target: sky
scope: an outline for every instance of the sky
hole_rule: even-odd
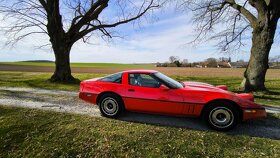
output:
[[[231,57],[233,61],[242,59],[247,60],[249,59],[251,43],[249,39],[246,44],[239,53],[231,54],[221,54],[217,49],[214,42],[212,41],[194,46],[188,43],[192,41],[195,37],[191,15],[180,12],[176,12],[172,10],[161,10],[156,13],[156,19],[143,22],[140,26],[133,24],[123,25],[115,29],[121,37],[114,38],[109,41],[96,37],[91,38],[91,44],[86,44],[80,41],[73,46],[70,57],[71,62],[104,63],[147,63],[166,62],[170,56],[177,56],[181,59],[188,59],[189,62],[202,61],[210,57],[218,58],[221,57]],[[50,48],[38,48],[38,46],[48,43],[48,37],[40,35],[33,35],[19,42],[13,47],[3,45],[7,39],[2,32],[0,35],[0,47],[1,45],[0,58],[0,62],[15,61],[38,60],[54,60],[54,55]],[[270,56],[280,55],[279,43],[273,45]]]

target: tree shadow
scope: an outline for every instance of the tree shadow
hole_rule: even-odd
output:
[[[255,95],[280,95],[279,89],[274,89],[270,88],[269,90],[259,92],[255,92]]]
[[[158,115],[146,114],[130,112],[125,112],[127,113],[119,118],[119,119],[123,121],[141,123],[162,126],[167,126],[171,127],[191,129],[203,131],[215,131],[210,129],[209,129],[201,119],[195,118],[177,117]],[[230,131],[224,133],[231,135],[245,135],[253,137],[268,138],[278,140],[280,140],[280,119],[276,118],[271,115],[269,115],[266,119],[243,122],[237,125],[234,129]]]
[[[259,99],[263,99],[275,101],[280,101],[280,98],[278,98],[271,96],[255,96],[255,98]]]
[[[280,93],[279,91],[278,93],[279,89],[272,89],[268,90],[265,94],[270,95],[280,95]],[[278,91],[273,91],[273,90],[277,90]]]

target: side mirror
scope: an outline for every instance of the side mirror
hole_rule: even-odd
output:
[[[159,88],[164,91],[168,91],[170,89],[168,87],[162,84],[161,84]]]

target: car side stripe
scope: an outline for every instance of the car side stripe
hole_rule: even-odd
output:
[[[188,102],[172,101],[162,100],[151,99],[143,98],[129,97],[122,97],[125,98],[133,99],[146,100],[156,101],[167,102],[171,102],[180,103],[184,103],[198,105],[204,105],[204,103],[200,103]]]

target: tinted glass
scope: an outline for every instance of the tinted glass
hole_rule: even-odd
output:
[[[121,83],[122,81],[122,73],[120,72],[121,73],[117,73],[107,76],[106,76],[100,79],[101,81],[110,82],[117,83]]]
[[[159,88],[161,84],[160,82],[156,80],[153,76],[151,76],[148,74],[140,74],[134,73],[136,74],[129,74],[129,83],[130,85],[139,86],[153,88]]]
[[[166,85],[171,88],[176,89],[183,88],[183,85],[179,82],[159,72],[155,72],[157,73],[152,74]]]

